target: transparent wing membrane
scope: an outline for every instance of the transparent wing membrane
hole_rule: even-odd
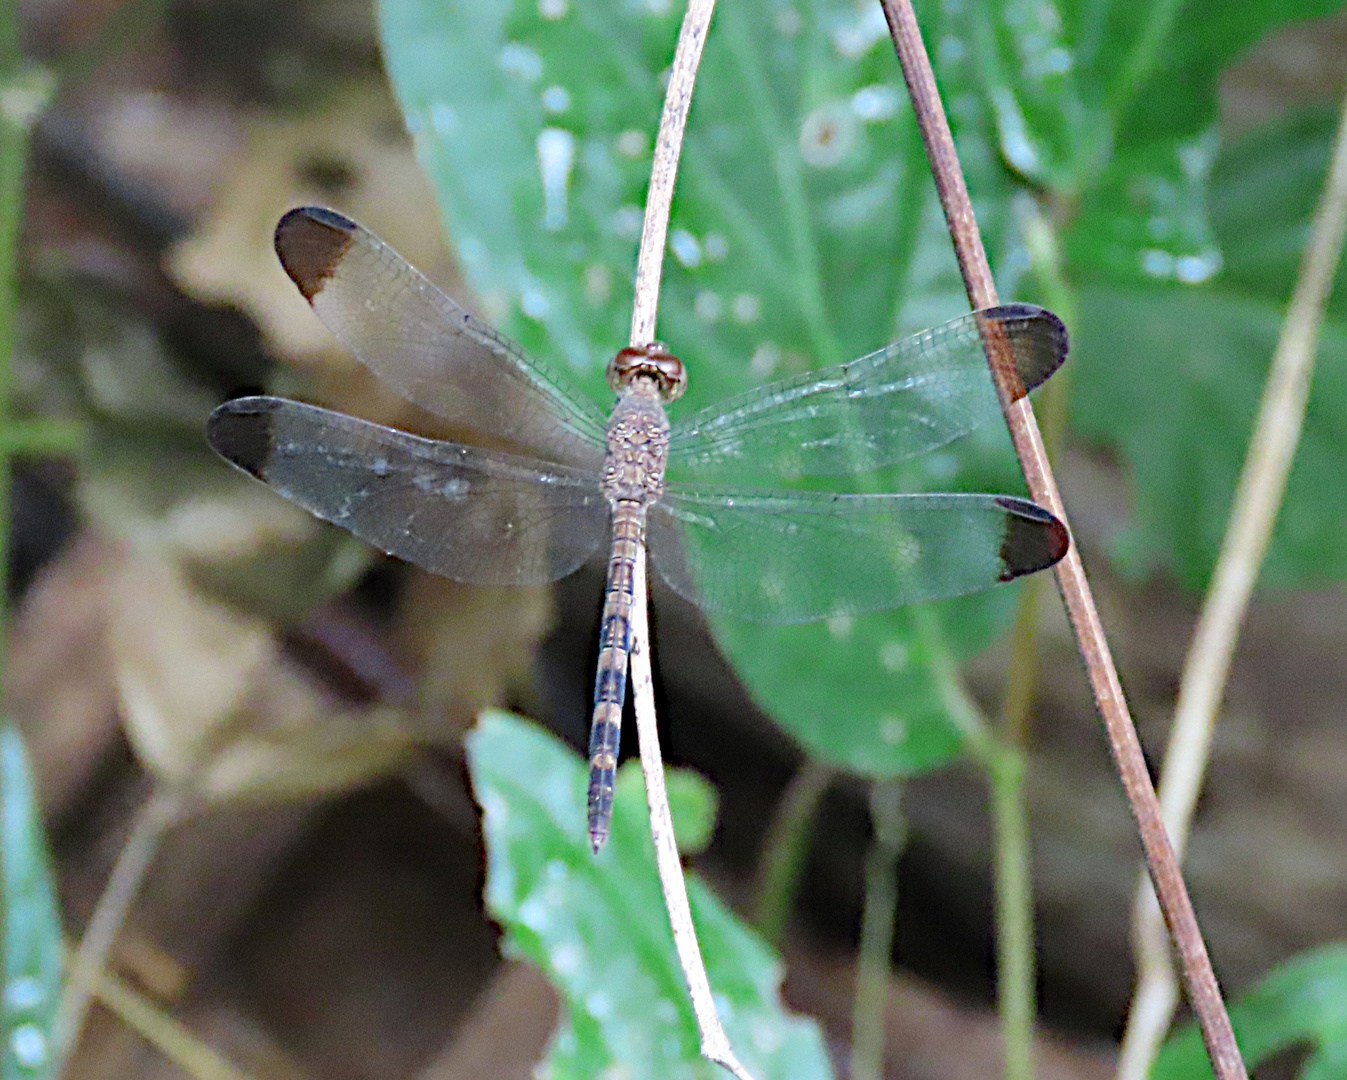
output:
[[[892,608],[909,603],[968,593],[1051,565],[1065,553],[1068,541],[1064,525],[1031,502],[1013,497],[974,494],[846,495],[806,492],[756,492],[749,489],[698,489],[673,486],[649,512],[648,541],[654,566],[673,590],[704,609],[764,623],[786,624]]]
[[[416,404],[441,417],[491,435],[504,436],[547,459],[583,467],[597,467],[603,459],[605,415],[591,401],[567,387],[542,364],[440,291],[388,245],[354,222],[328,209],[302,208],[287,213],[276,228],[275,247],[284,268],[326,326],[374,373]]]
[[[318,517],[341,526],[380,550],[455,580],[483,584],[533,584],[551,582],[578,569],[608,538],[608,507],[595,473],[417,436],[307,404],[271,397],[231,400],[212,413],[206,433],[215,451]]]
[[[691,482],[769,478],[771,482],[787,482],[802,476],[864,472],[933,450],[1000,416],[979,329],[982,320],[1003,332],[1026,390],[1037,386],[1062,364],[1067,350],[1067,331],[1053,313],[1029,304],[1009,304],[968,315],[891,345],[851,362],[785,379],[734,397],[677,422],[670,441],[669,476]]]
[[[712,612],[778,625],[856,614],[975,591],[1053,565],[1070,546],[1065,525],[1033,503],[1008,496],[964,494],[841,494],[714,485],[867,472],[940,447],[999,415],[981,331],[1006,344],[1024,391],[1042,383],[1065,359],[1068,335],[1057,316],[1031,305],[1011,304],[976,312],[845,364],[793,377],[741,394],[668,427],[651,372],[636,363],[627,371],[613,419],[611,458],[603,413],[512,342],[445,295],[372,233],[332,210],[302,207],[282,217],[274,241],[284,268],[326,326],[373,372],[415,404],[455,424],[514,443],[534,458],[417,436],[316,406],[274,397],[240,398],[218,407],[207,422],[207,438],[218,453],[295,503],[385,552],[455,580],[483,584],[541,584],[572,573],[612,540],[591,749],[590,833],[596,852],[607,833],[629,648],[632,569],[640,553],[642,515],[653,565],[676,593]],[[667,434],[669,482],[659,498],[661,460]],[[667,370],[682,375],[678,360],[666,356]]]

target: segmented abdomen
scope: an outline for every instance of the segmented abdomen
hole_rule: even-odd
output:
[[[639,504],[623,501],[614,505],[612,532],[613,539],[601,626],[600,647],[594,693],[594,707],[589,748],[588,826],[592,848],[597,852],[606,840],[609,832],[622,713],[624,705],[631,637],[630,613],[632,608],[634,563],[639,547],[644,541],[645,512]]]

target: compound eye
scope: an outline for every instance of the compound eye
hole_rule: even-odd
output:
[[[619,393],[637,377],[646,377],[656,381],[661,397],[664,401],[671,401],[680,396],[686,388],[686,374],[682,361],[667,351],[661,343],[653,342],[641,347],[630,347],[620,350],[609,363],[607,370],[607,381],[612,389]]]
[[[624,348],[617,353],[608,363],[606,374],[607,381],[610,387],[614,392],[619,393],[628,385],[633,375],[636,364],[640,361],[634,349]]]
[[[687,386],[687,376],[685,366],[679,358],[667,352],[653,358],[658,368],[661,396],[665,402],[671,402],[682,396]]]

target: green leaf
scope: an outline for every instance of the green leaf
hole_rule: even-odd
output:
[[[11,722],[0,723],[0,814],[0,872],[3,876],[4,914],[4,973],[3,990],[4,1044],[0,1074],[5,1080],[28,1080],[48,1076],[52,1068],[53,1025],[60,992],[62,951],[61,926],[51,866],[30,771],[20,732]]]
[[[1086,288],[1074,347],[1073,425],[1077,433],[1120,449],[1132,474],[1134,528],[1119,539],[1114,555],[1134,574],[1166,569],[1188,585],[1201,588],[1214,565],[1300,252],[1286,249],[1303,243],[1323,174],[1311,181],[1312,164],[1325,165],[1333,118],[1323,115],[1313,124],[1300,117],[1280,121],[1236,144],[1217,163],[1212,204],[1219,211],[1215,222],[1232,271],[1206,287],[1185,290]],[[1339,300],[1324,323],[1303,434],[1261,580],[1270,585],[1293,585],[1342,580],[1347,574],[1347,492],[1341,482],[1347,413],[1347,309]]]
[[[1109,127],[1101,125],[1081,96],[1076,69],[1057,6],[1049,0],[1004,0],[998,3],[973,4],[966,13],[983,95],[994,116],[1001,158],[1012,170],[1031,183],[1060,191],[1073,191],[1108,151]]]
[[[713,835],[718,809],[717,793],[711,783],[698,774],[686,769],[666,770],[666,793],[669,801],[677,847],[683,855],[695,854],[705,849]],[[644,786],[639,769],[628,767],[620,772],[618,780],[619,791],[615,798],[620,800],[639,801],[644,799]],[[634,794],[623,794],[628,785],[637,789]]]
[[[1089,120],[1105,135],[1113,153],[1096,154],[1094,175],[1077,179],[1080,206],[1073,208],[1064,243],[1078,273],[1103,274],[1112,279],[1189,284],[1206,281],[1220,269],[1221,259],[1206,209],[1207,174],[1217,137],[1219,78],[1242,52],[1280,24],[1337,11],[1336,0],[1258,0],[1234,5],[1184,4],[1176,0],[1135,3],[1124,0],[1062,0],[1062,11],[1083,97],[1097,104]]]
[[[942,706],[928,658],[929,651],[909,612],[900,610],[776,629],[722,618],[714,621],[718,641],[736,661],[736,669],[763,706],[779,719],[817,758],[872,777],[910,776],[942,765],[959,753],[963,740]],[[1016,590],[1001,587],[988,596],[962,597],[931,606],[941,614],[949,646],[959,655],[970,655],[986,645],[1010,619]]]
[[[1092,42],[1090,65],[1108,85],[1110,102],[1119,109],[1118,144],[1142,145],[1162,141],[1185,142],[1214,125],[1218,114],[1217,90],[1221,74],[1248,49],[1274,29],[1290,22],[1329,15],[1341,8],[1337,0],[1252,0],[1232,5],[1159,0],[1141,4],[1118,0],[1103,4],[1076,0],[1079,20],[1090,22],[1086,30]]]
[[[683,155],[661,306],[661,331],[694,365],[685,408],[694,409],[774,375],[851,358],[888,341],[899,325],[913,327],[957,314],[964,305],[948,242],[924,244],[932,191],[882,17],[842,0],[806,4],[730,6],[717,11],[708,40]],[[652,143],[662,97],[660,74],[671,59],[680,11],[675,4],[618,5],[592,0],[448,5],[426,0],[385,0],[381,12],[390,71],[473,285],[500,326],[540,355],[561,355],[591,394],[609,400],[602,374],[608,357],[626,343],[632,276]],[[545,193],[539,138],[562,184]]]
[[[846,0],[812,0],[801,4],[721,5],[710,30],[683,153],[660,311],[660,333],[689,364],[691,389],[672,411],[697,408],[770,378],[859,355],[905,332],[938,323],[967,307],[881,11]],[[468,274],[489,315],[529,349],[566,367],[596,400],[611,401],[602,372],[608,357],[626,342],[632,277],[652,140],[681,7],[582,0],[451,5],[425,0],[385,0],[380,10],[389,69]],[[778,629],[714,620],[719,642],[757,699],[816,753],[875,775],[915,772],[949,759],[959,745],[922,668],[923,653],[901,612],[856,618],[845,634],[821,625]],[[1023,490],[1003,431],[993,431],[862,486],[866,489]],[[994,259],[1013,241],[1007,175],[975,109],[961,129],[961,145]],[[1066,152],[1080,117],[1069,85],[1045,68],[1024,104],[1044,124],[1053,159]],[[979,648],[1006,623],[1012,598],[1002,593],[958,601],[948,636],[960,654]],[[972,44],[951,51],[941,79],[962,108],[977,72]],[[992,44],[1008,77],[1034,48],[1002,35]],[[976,29],[950,20],[942,40],[973,42]],[[543,175],[559,163],[564,183],[548,190]]]
[[[1222,149],[1212,175],[1211,207],[1214,223],[1223,244],[1225,260],[1222,287],[1260,297],[1279,305],[1285,304],[1299,268],[1310,233],[1313,213],[1321,195],[1340,113],[1336,108],[1317,108],[1291,113],[1262,125]],[[1329,297],[1329,308],[1338,320],[1347,320],[1347,290],[1338,288]]]
[[[576,754],[538,727],[503,712],[485,713],[466,741],[475,794],[482,808],[487,848],[486,904],[505,930],[505,951],[539,965],[562,995],[565,1010],[542,1073],[555,1079],[619,1074],[646,1078],[718,1075],[699,1055],[696,1026],[675,952],[656,872],[642,785],[626,765],[618,782],[611,839],[597,857],[590,852],[585,825],[585,764]],[[819,1032],[812,1021],[786,1014],[779,1003],[780,963],[694,876],[688,880],[689,900],[721,1019],[741,1061],[758,1079],[831,1076]]]
[[[1192,285],[1208,281],[1221,269],[1222,260],[1208,212],[1209,179],[1218,140],[1214,128],[1184,142],[1157,141],[1141,146],[1120,146],[1082,196],[1077,218],[1065,236],[1065,247],[1077,275],[1103,276],[1121,284],[1130,281]]]
[[[1334,1080],[1344,1075],[1347,1064],[1347,945],[1335,944],[1309,951],[1279,966],[1231,1006],[1230,1015],[1246,1066],[1253,1068],[1285,1048],[1299,1042],[1309,1042],[1315,1048],[1300,1072],[1301,1080]],[[1150,1080],[1198,1080],[1212,1076],[1198,1027],[1190,1022],[1168,1039],[1151,1071]]]

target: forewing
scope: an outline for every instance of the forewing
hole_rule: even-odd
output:
[[[380,550],[455,580],[483,584],[534,584],[554,581],[580,567],[607,537],[607,506],[594,473],[417,436],[307,404],[269,396],[235,399],[217,408],[208,421],[207,434],[212,447],[225,458],[317,516],[341,526]]]
[[[980,319],[1004,333],[1026,391],[1043,382],[1064,361],[1068,348],[1066,328],[1054,314],[1034,305],[1012,304],[975,312],[845,364],[806,373],[760,387],[679,421],[671,432],[669,474],[686,480],[760,478],[791,481],[803,476],[863,472],[929,452],[1000,416],[979,328]]]
[[[548,459],[582,467],[596,466],[604,452],[604,417],[593,402],[566,388],[545,366],[444,294],[388,245],[355,222],[331,210],[310,207],[289,211],[276,227],[275,247],[283,267],[323,322],[368,368],[414,403],[443,418],[487,434],[504,436]]]
[[[1062,523],[1032,502],[1008,496],[969,494],[844,495],[812,492],[759,492],[746,489],[696,489],[674,486],[649,511],[648,534],[653,563],[672,590],[706,610],[760,622],[786,624],[885,609],[972,592],[1052,565],[1066,553],[1070,540]]]

